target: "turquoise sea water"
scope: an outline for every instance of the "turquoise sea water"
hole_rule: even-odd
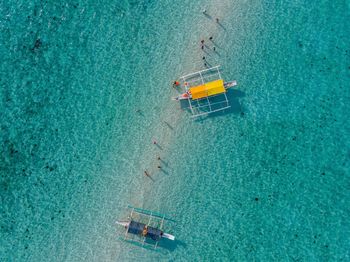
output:
[[[1,100],[0,217],[0,261],[9,261],[201,261],[349,261],[350,237],[349,207],[350,185],[349,103],[350,95],[350,4],[346,1],[321,1],[313,3],[306,1],[175,1],[96,1],[67,3],[50,1],[2,1],[0,8]],[[172,81],[180,75],[204,68],[200,43],[203,37],[208,45],[205,55],[209,64],[222,66],[224,79],[238,81],[238,88],[228,93],[232,108],[223,113],[194,121],[179,105],[169,99],[178,93],[171,88]],[[166,229],[177,237],[174,243],[164,242],[156,252],[120,241],[115,221],[126,217],[128,204],[162,212],[172,216],[177,222],[166,224]],[[213,36],[217,52],[210,51],[209,36]],[[143,175],[145,169],[151,174],[153,181]],[[203,7],[207,9],[208,17],[202,14]],[[158,147],[152,144],[153,139],[158,140]]]

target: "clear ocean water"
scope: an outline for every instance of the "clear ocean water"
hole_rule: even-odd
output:
[[[283,1],[175,0],[73,1],[9,1],[0,3],[0,142],[1,146],[0,165],[0,261],[350,261],[350,171],[350,6],[349,1]],[[210,65],[220,64],[225,80],[237,80],[239,85],[227,95],[233,108],[222,113],[196,120],[169,99],[178,93],[170,87],[173,80],[184,74],[204,68],[203,54]],[[165,242],[155,251],[143,248],[121,241],[115,220],[126,218],[128,204],[165,213],[177,220],[165,225],[166,230],[177,237],[174,243]],[[200,47],[200,39],[206,40],[205,54]],[[143,175],[144,169],[150,173],[153,180]],[[205,7],[208,16],[201,14]],[[217,53],[210,50],[215,44]],[[157,139],[158,147],[151,142]],[[214,43],[207,41],[211,35]]]

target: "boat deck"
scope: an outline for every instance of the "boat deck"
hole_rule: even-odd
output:
[[[187,98],[190,109],[193,117],[197,117],[224,110],[230,107],[228,99],[227,100],[226,90],[223,86],[223,80],[221,76],[220,69],[220,65],[207,69],[199,71],[180,77],[182,84],[185,88],[187,93],[188,92],[192,91],[192,97]]]

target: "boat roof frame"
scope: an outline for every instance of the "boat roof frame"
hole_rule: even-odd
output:
[[[159,230],[162,230],[165,220],[172,221],[176,221],[172,219],[167,217],[163,214],[161,214],[157,212],[151,211],[144,209],[139,208],[128,205],[128,209],[131,209],[130,216],[129,214],[128,221],[130,222],[132,221],[132,217],[133,213],[136,213],[147,216],[149,217],[148,221],[146,225],[149,226],[152,220],[152,218],[155,218],[160,220],[160,225]],[[129,226],[127,226],[125,231],[124,238],[125,241],[135,242],[141,244],[142,246],[147,245],[152,247],[155,249],[157,248],[159,240],[154,240],[156,244],[147,243],[146,240],[147,239],[144,235],[141,240],[128,238],[129,233],[128,235]]]
[[[192,115],[193,118],[224,110],[231,107],[229,104],[229,102],[225,92],[223,93],[211,96],[207,96],[203,98],[194,100],[193,99],[189,97],[187,98]],[[189,79],[195,77],[196,75],[200,77],[201,83],[203,86],[205,83],[204,78],[204,74],[208,72],[217,72],[218,76],[217,80],[222,79],[220,71],[220,65],[218,65],[213,67],[202,70],[182,76],[180,78],[184,84],[187,93],[189,90],[190,86],[185,84],[190,82]],[[219,102],[211,103],[210,98],[216,97],[218,96],[223,96],[224,100]],[[212,110],[212,106],[217,104],[221,104],[221,103],[225,104],[224,106],[217,109]],[[209,108],[209,111],[200,111],[200,108],[202,108],[205,107]],[[206,100],[207,104],[205,105],[200,105],[199,102],[205,100]],[[195,104],[197,101],[197,105]]]

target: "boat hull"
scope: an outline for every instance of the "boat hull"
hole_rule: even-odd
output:
[[[176,101],[183,100],[187,100],[187,99],[192,97],[187,93],[187,92],[185,93],[184,93],[176,97],[173,97],[172,100]]]
[[[171,235],[172,234],[163,233],[162,238],[164,238],[174,241],[175,240],[175,236]]]
[[[130,223],[131,222],[120,221],[116,221],[116,224],[126,227],[128,227]]]
[[[237,85],[237,81],[235,80],[233,81],[225,82],[224,85],[225,89],[227,89],[233,87]]]

